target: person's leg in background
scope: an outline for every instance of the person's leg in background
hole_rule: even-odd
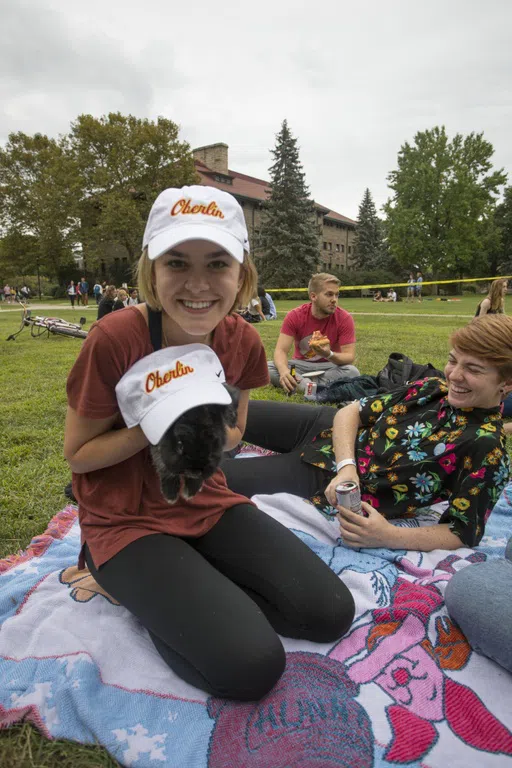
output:
[[[128,545],[97,570],[87,548],[85,553],[87,565],[97,582],[135,616],[148,631],[157,650],[168,665],[183,680],[215,696],[244,700],[258,700],[270,690],[285,670],[285,654],[281,641],[262,611],[248,595],[228,577],[224,575],[195,548],[199,540],[185,540],[169,535],[155,534],[142,537]],[[231,540],[230,548],[233,552],[237,549]],[[106,636],[105,642],[114,641]]]
[[[192,544],[212,565],[247,592],[262,610],[276,631],[286,637],[305,639],[315,642],[334,642],[348,631],[354,618],[355,606],[351,593],[337,575],[297,536],[284,526],[249,503],[228,509],[219,521],[209,532]]]
[[[505,558],[467,566],[454,574],[448,583],[445,595],[445,603],[450,616],[459,626],[474,650],[492,659],[512,673],[512,604],[511,600],[512,588],[512,537],[508,543]]]
[[[270,383],[276,388],[280,388],[280,377],[274,362],[272,361],[267,361],[270,379]],[[289,369],[290,369],[292,361],[289,361],[288,364]]]
[[[72,308],[74,308],[75,298],[75,296],[71,294],[69,296]]]

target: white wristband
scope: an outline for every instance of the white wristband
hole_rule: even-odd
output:
[[[328,360],[330,359],[334,356],[334,352],[331,350],[329,353],[329,354],[327,358]]]
[[[337,463],[336,468],[337,472],[338,472],[344,467],[348,465],[353,465],[354,467],[358,467],[357,466],[355,459],[349,458],[347,459],[341,460],[341,461]]]

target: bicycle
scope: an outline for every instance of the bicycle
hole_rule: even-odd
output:
[[[25,327],[30,327],[32,338],[38,338],[45,335],[48,337],[52,334],[85,339],[89,332],[83,329],[86,322],[86,317],[81,317],[79,323],[71,323],[61,318],[41,316],[33,316],[30,309],[23,302],[19,301],[23,309],[22,314],[21,326],[17,332],[8,336],[6,340],[15,340]]]

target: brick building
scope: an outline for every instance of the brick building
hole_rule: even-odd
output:
[[[257,265],[260,246],[261,214],[263,201],[267,199],[270,189],[269,182],[228,169],[228,144],[218,143],[193,149],[196,169],[202,184],[215,187],[231,193],[238,201],[243,209],[248,230],[251,247],[251,253]],[[356,222],[315,202],[320,250],[320,260],[317,271],[343,270],[351,268],[351,261]]]

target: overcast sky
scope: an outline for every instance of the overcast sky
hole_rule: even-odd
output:
[[[131,3],[119,0],[0,0],[0,143],[11,131],[40,132],[53,136],[68,131],[70,121],[82,112],[99,116],[114,110],[154,119],[160,114],[180,124],[182,137],[194,147],[221,141],[230,145],[229,168],[268,179],[269,153],[284,117],[298,140],[307,182],[316,201],[355,219],[365,187],[369,187],[379,208],[389,196],[385,176],[396,167],[397,150],[418,131],[444,124],[450,134],[482,131],[495,148],[495,167],[504,167],[512,184],[512,2],[508,0],[361,0],[325,0],[317,3],[301,0],[135,0]]]

